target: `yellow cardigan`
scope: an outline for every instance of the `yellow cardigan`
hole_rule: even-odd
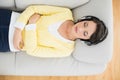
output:
[[[70,10],[67,8],[57,7],[53,6],[39,5],[32,5],[34,6],[29,6],[19,17],[17,21],[17,22],[21,24],[21,26],[25,26],[27,23],[27,22],[31,15],[35,14],[33,13],[37,13],[41,14],[41,17],[40,18],[36,24],[36,30],[26,30],[24,29],[22,33],[23,33],[24,45],[25,43],[23,51],[24,50],[25,50],[27,54],[38,57],[63,57],[71,55],[71,53],[72,53],[74,49],[74,45],[75,43],[74,41],[70,43],[65,42],[60,40],[55,37],[50,33],[49,34],[48,27],[48,26],[54,23],[65,20],[73,20],[72,14]]]

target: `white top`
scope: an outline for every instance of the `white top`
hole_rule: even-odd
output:
[[[35,30],[36,28],[36,24],[32,24],[26,25],[23,27],[22,28],[20,27],[21,23],[16,22],[16,21],[19,16],[21,14],[13,11],[11,15],[11,17],[9,29],[9,41],[10,51],[15,52],[20,50],[16,50],[13,45],[13,37],[15,29],[15,27],[19,28],[23,30],[25,26],[26,31],[27,30],[32,30],[30,29]],[[61,22],[58,22],[49,26],[48,31],[53,35],[61,40],[62,40],[69,43],[71,42],[73,41],[71,41],[67,39],[66,39],[59,34],[58,29],[60,26],[64,21],[59,21]],[[20,24],[20,25],[19,26],[19,24]]]
[[[16,20],[19,16],[21,14],[14,12],[12,12],[11,17],[9,29],[9,43],[10,51],[15,52],[20,50],[16,50],[13,45],[13,41],[14,29],[15,31],[14,25]]]
[[[69,42],[67,43],[74,42],[63,37],[59,34],[58,30],[60,26],[64,21],[61,21],[54,24],[51,24],[48,28],[48,30],[51,34],[65,42]]]

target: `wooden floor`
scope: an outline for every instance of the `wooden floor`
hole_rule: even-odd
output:
[[[113,0],[113,10],[114,14],[113,12],[114,16],[114,51],[112,60],[109,64],[107,69],[103,74],[94,76],[81,76],[71,77],[73,76],[69,77],[50,77],[52,76],[44,77],[39,77],[33,76],[35,77],[27,76],[0,76],[0,80],[120,80],[120,22],[119,24],[120,20],[120,0]]]

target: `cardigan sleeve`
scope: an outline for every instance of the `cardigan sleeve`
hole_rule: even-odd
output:
[[[35,13],[38,13],[42,16],[47,16],[57,14],[58,14],[62,15],[60,14],[65,15],[67,16],[65,17],[69,16],[67,17],[72,18],[72,14],[71,10],[67,8],[59,7],[55,6],[57,7],[53,6],[41,5],[31,5],[33,6],[29,6],[29,7],[25,9],[25,12],[24,10],[22,14],[21,12],[21,14],[17,20],[15,24],[15,28],[16,27],[23,29],[24,27],[27,23],[30,17],[31,16]]]
[[[60,47],[55,46],[57,47],[51,47],[40,45],[37,44],[37,40],[36,31],[34,30],[26,30],[25,35],[26,33],[25,38],[25,45],[26,53],[32,56],[41,57],[65,57],[71,55],[71,54],[73,50],[74,49],[69,49],[64,46],[59,48]]]

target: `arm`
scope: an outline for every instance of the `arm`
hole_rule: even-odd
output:
[[[13,44],[15,49],[20,50],[24,45],[22,38],[21,31],[22,33],[21,29],[17,28],[15,28],[13,40]]]
[[[41,15],[42,16],[46,16],[60,14],[61,16],[61,14],[69,17],[70,18],[71,17],[72,19],[72,14],[70,10],[67,8],[57,7],[53,6],[49,6],[45,5],[47,6],[41,5],[33,5],[35,6],[30,6],[27,8],[26,9],[19,17],[17,20],[17,22],[15,24],[16,27],[23,29],[24,27],[27,23],[29,19],[33,14],[37,13]]]
[[[37,19],[39,19],[39,15],[37,14],[35,15],[34,15],[29,19],[28,24],[25,28],[26,32],[25,30],[25,47],[27,54],[34,56],[41,57],[62,57],[69,56],[71,54],[72,50],[71,48],[71,50],[63,46],[64,47],[57,48],[57,46],[55,47],[51,47],[40,45],[37,44],[37,37],[36,33],[37,35],[36,31],[35,27],[36,29],[36,24],[35,24]]]
[[[15,28],[15,30],[13,40],[13,44],[15,49],[20,50],[23,48],[24,44],[23,40],[22,39],[22,30],[18,28]],[[33,14],[30,18],[29,17],[28,24],[35,24],[38,20],[40,17],[40,15],[38,14]],[[31,25],[27,28],[31,29],[35,29],[35,27]]]
[[[37,40],[36,31],[34,30],[26,30],[25,35],[26,33],[25,39],[25,43],[26,41],[25,46],[25,47],[27,54],[38,57],[62,57],[69,56],[72,52],[72,48],[71,50],[67,48],[64,46],[59,48],[58,46],[58,49],[56,45],[56,47],[51,47],[40,45],[37,44]]]

